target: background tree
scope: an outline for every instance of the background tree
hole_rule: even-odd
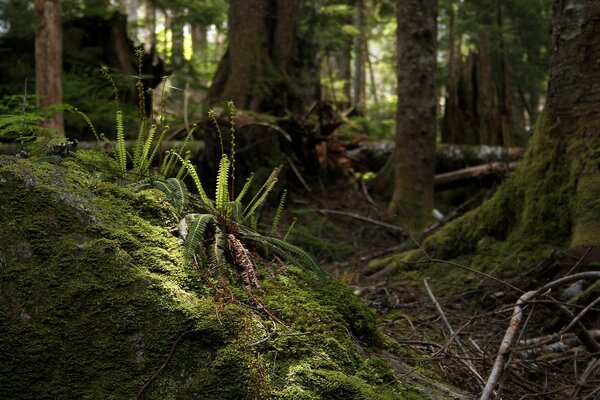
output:
[[[63,86],[62,76],[63,72],[62,59],[63,52],[62,45],[61,4],[60,0],[35,0],[36,23],[35,46],[36,74],[36,92],[39,97],[39,107],[45,107],[51,105],[63,103]],[[42,122],[44,127],[64,136],[64,120],[62,112],[58,112]]]
[[[285,109],[299,109],[299,94],[290,76],[291,56],[294,49],[294,36],[299,14],[300,0],[277,1],[257,0],[231,0],[229,7],[229,45],[216,73],[209,94],[209,102],[232,100],[240,108],[256,111],[268,111],[280,112]]]
[[[503,183],[493,197],[480,207],[446,226],[426,241],[424,246],[435,256],[448,259],[473,253],[473,266],[490,267],[490,259],[508,260],[517,256],[521,265],[539,260],[555,249],[598,245],[600,241],[600,157],[600,99],[597,86],[591,82],[600,82],[600,69],[598,63],[588,62],[600,58],[600,3],[593,0],[553,0],[554,17],[552,30],[553,46],[546,110],[539,118],[528,152],[516,171]],[[484,247],[483,238],[491,238]]]
[[[398,0],[397,5],[397,43],[398,49],[397,74],[398,78],[396,128],[395,171],[394,189],[388,211],[406,226],[415,229],[422,228],[430,220],[433,209],[433,185],[435,162],[436,115],[436,64],[437,0]]]

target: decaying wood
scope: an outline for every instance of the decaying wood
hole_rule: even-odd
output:
[[[493,175],[502,175],[516,168],[518,162],[503,163],[505,162],[491,162],[493,163],[466,168],[456,171],[435,175],[435,182],[436,188],[446,187],[482,178]]]
[[[591,279],[600,279],[600,271],[589,271],[567,276],[548,283],[536,290],[529,291],[523,294],[518,300],[513,310],[513,314],[508,327],[502,340],[497,354],[496,359],[480,398],[480,400],[489,400],[497,384],[501,377],[510,353],[511,347],[520,328],[523,315],[523,310],[527,303],[533,300],[544,293],[555,287],[582,279],[590,278]]]

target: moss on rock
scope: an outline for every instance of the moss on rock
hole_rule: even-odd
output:
[[[426,398],[398,383],[386,362],[367,355],[369,347],[380,342],[373,314],[341,284],[317,278],[290,264],[288,274],[265,279],[263,291],[252,294],[287,326],[273,322],[239,289],[237,301],[220,305],[207,276],[184,265],[180,241],[168,231],[177,222],[175,213],[160,191],[151,190],[135,193],[102,179],[95,167],[111,162],[91,153],[81,153],[76,160],[62,160],[52,163],[0,157],[0,399],[132,399],[145,386],[142,399],[303,399],[385,399]]]

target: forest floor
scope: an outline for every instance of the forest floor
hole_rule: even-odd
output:
[[[514,305],[522,293],[511,290],[510,285],[524,291],[535,289],[569,270],[575,271],[582,265],[600,259],[600,249],[589,249],[579,252],[553,254],[534,264],[522,267],[520,275],[503,281],[483,278],[478,282],[462,282],[435,274],[429,277],[429,262],[410,266],[393,276],[374,273],[370,262],[409,248],[418,248],[416,240],[385,225],[385,204],[367,198],[360,185],[341,185],[305,199],[297,199],[294,208],[300,232],[320,237],[320,245],[313,244],[312,250],[327,271],[338,279],[345,282],[378,313],[382,333],[392,338],[407,351],[402,357],[386,354],[392,364],[400,362],[411,367],[408,371],[401,369],[399,379],[409,379],[414,371],[430,371],[433,378],[453,385],[467,393],[466,398],[478,398],[492,368],[500,342],[509,324]],[[498,399],[600,399],[600,360],[580,345],[572,333],[554,335],[565,321],[556,315],[555,308],[546,306],[541,301],[528,310],[518,337],[518,347],[512,351],[502,378]],[[600,318],[598,312],[587,315],[586,326],[593,326],[592,334],[600,333]],[[425,287],[425,277],[432,289],[430,294]],[[436,309],[432,295],[443,310]],[[301,244],[310,249],[311,240]],[[449,270],[462,267],[448,264]],[[556,343],[568,344],[561,348]],[[463,398],[451,395],[446,398]],[[455,332],[450,334],[448,326]]]

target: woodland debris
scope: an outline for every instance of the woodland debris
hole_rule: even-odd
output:
[[[523,294],[518,300],[514,307],[513,314],[498,351],[496,359],[483,391],[479,400],[489,400],[495,388],[501,377],[510,353],[511,348],[515,338],[520,328],[523,315],[523,310],[527,303],[531,301],[555,287],[582,279],[589,278],[600,279],[600,271],[589,271],[563,277],[548,283],[536,290],[529,291]],[[588,336],[590,332],[586,331]]]
[[[484,178],[485,177],[497,175],[503,175],[516,168],[518,162],[511,162],[507,163],[503,162],[493,162],[488,164],[465,168],[455,171],[435,175],[435,185],[437,189],[450,187],[454,186],[458,186],[466,182]]]

